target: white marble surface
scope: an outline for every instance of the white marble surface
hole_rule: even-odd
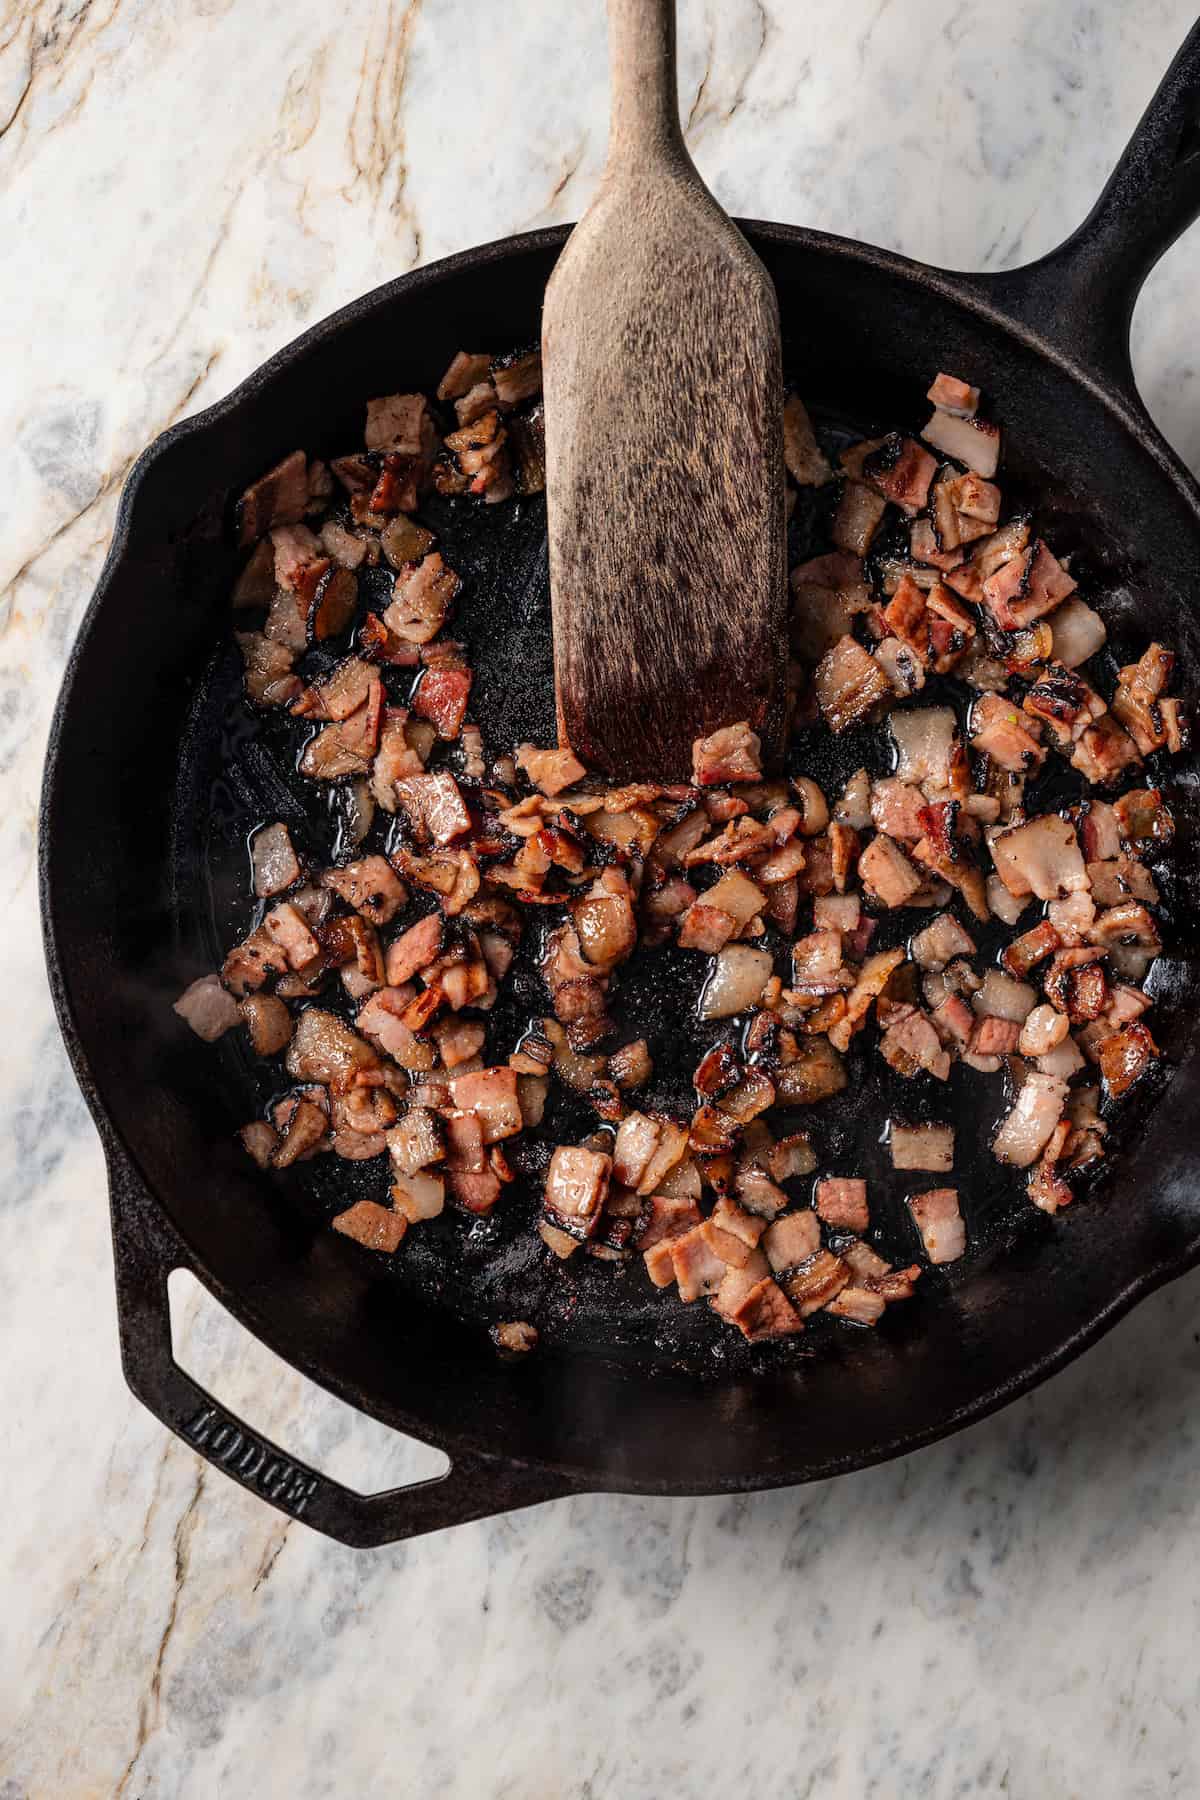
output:
[[[119,1374],[100,1151],[60,1052],[42,971],[34,891],[35,815],[45,734],[61,665],[102,558],[123,473],[149,436],[221,394],[300,328],[380,279],[471,242],[575,215],[603,157],[605,100],[601,0],[393,0],[12,0],[0,19],[0,427],[0,773],[0,992],[6,1000],[0,1043],[0,1797],[434,1795],[571,1800],[703,1795],[1119,1797],[1193,1796],[1199,1791],[1200,1447],[1192,1401],[1200,1383],[1199,1278],[1164,1291],[1050,1387],[942,1447],[836,1484],[727,1503],[591,1498],[462,1529],[382,1554],[354,1554],[316,1538],[204,1468],[132,1402]],[[1082,214],[1193,16],[1183,0],[682,0],[682,95],[696,159],[730,209],[827,227],[951,265],[1006,267],[1046,249]],[[372,1486],[417,1467],[421,1457],[268,1365],[193,1297],[180,1306],[181,1355],[283,1442]],[[1151,410],[1195,464],[1198,232],[1155,273],[1136,318],[1137,365]]]

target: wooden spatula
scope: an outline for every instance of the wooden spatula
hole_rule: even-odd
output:
[[[767,271],[703,184],[683,144],[676,89],[674,0],[608,0],[612,92],[609,157],[598,193],[565,247],[546,292],[543,327],[550,558],[559,737],[592,767],[618,778],[687,779],[694,738],[746,719],[762,736],[765,765],[781,748],[786,662],[785,492],[780,338],[776,297]]]

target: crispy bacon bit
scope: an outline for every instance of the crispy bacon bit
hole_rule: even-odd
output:
[[[1054,815],[1045,815],[1026,824],[1011,828],[992,840],[992,853],[997,873],[1013,895],[1018,898],[1031,893],[1041,900],[1051,900],[1088,887],[1087,874],[1074,830],[1068,821]]]
[[[396,796],[420,838],[430,838],[443,846],[471,831],[471,818],[455,778],[445,771],[403,777],[395,783]]]
[[[866,1181],[861,1179],[826,1178],[817,1183],[815,1193],[816,1212],[823,1221],[832,1228],[849,1230],[861,1235],[869,1226]]]
[[[400,639],[419,645],[428,644],[441,629],[460,585],[459,576],[446,566],[440,552],[430,552],[418,563],[404,567],[396,574],[392,600],[382,615],[384,625]]]
[[[527,774],[532,784],[544,794],[553,797],[582,779],[586,772],[584,767],[569,749],[544,750],[527,743],[519,746],[516,755],[517,766]]]
[[[881,832],[872,841],[859,859],[858,873],[869,895],[889,909],[906,905],[922,886],[922,878],[901,849],[891,838]]]
[[[1111,714],[1106,714],[1086,729],[1075,743],[1070,759],[1072,766],[1079,770],[1094,785],[1108,786],[1116,782],[1126,768],[1141,761],[1134,741]]]
[[[838,733],[862,719],[892,691],[886,675],[874,658],[853,638],[847,635],[842,637],[821,659],[815,674],[815,690],[821,711],[831,730]]]
[[[845,1261],[825,1250],[819,1250],[803,1264],[785,1276],[782,1284],[799,1316],[804,1319],[814,1312],[828,1306],[851,1280],[851,1270]]]
[[[895,1072],[909,1079],[924,1071],[943,1081],[949,1077],[950,1057],[942,1047],[938,1035],[929,1019],[920,1011],[912,1011],[890,1025],[880,1040],[880,1052]]]
[[[404,1215],[370,1200],[362,1200],[334,1217],[332,1221],[333,1229],[353,1239],[368,1248],[390,1254],[398,1249],[408,1227],[408,1220]]]
[[[908,1206],[930,1261],[936,1265],[956,1260],[964,1253],[966,1246],[966,1232],[960,1209],[957,1188],[942,1188],[911,1196],[908,1201]]]
[[[209,974],[191,983],[174,1003],[173,1009],[205,1042],[212,1042],[243,1021],[238,1003],[222,984],[220,976]]]
[[[833,469],[819,448],[807,410],[798,395],[790,394],[785,403],[783,413],[784,458],[787,469],[797,486],[821,486],[833,478]]]
[[[1098,1050],[1099,1063],[1105,1086],[1112,1097],[1118,1098],[1128,1091],[1157,1057],[1158,1049],[1148,1029],[1137,1020],[1101,1040]]]
[[[306,457],[303,451],[297,450],[286,457],[265,475],[245,490],[239,505],[239,544],[244,547],[262,537],[273,527],[299,523],[308,507],[309,495]]]
[[[306,1095],[286,1104],[285,1109],[276,1109],[276,1123],[282,1133],[280,1141],[272,1155],[272,1165],[278,1169],[286,1168],[312,1154],[327,1136],[329,1121],[324,1107]],[[320,1089],[310,1090],[320,1094]]]
[[[595,1233],[607,1197],[613,1160],[607,1154],[561,1144],[553,1153],[547,1174],[545,1192],[545,1209],[552,1223],[574,1237],[585,1238]]]
[[[980,398],[980,389],[944,372],[939,372],[928,391],[926,397],[934,407],[956,418],[967,419],[973,418],[977,412]]]
[[[701,787],[757,779],[761,774],[761,740],[747,722],[743,721],[719,730],[708,737],[695,740],[692,753],[695,780]]]
[[[761,1239],[761,1245],[772,1271],[777,1274],[805,1262],[820,1249],[820,1232],[817,1214],[810,1209],[785,1214],[766,1227]]]
[[[953,1168],[955,1136],[954,1126],[932,1123],[914,1127],[892,1120],[889,1126],[889,1144],[894,1168],[898,1170],[917,1170],[946,1173]]]
[[[989,756],[1002,768],[1023,773],[1037,767],[1044,761],[1045,751],[1038,740],[1040,728],[1036,720],[1023,716],[1021,710],[998,694],[986,693],[978,696],[971,709],[970,740],[973,748]]]
[[[1067,1098],[1067,1081],[1043,1073],[1029,1074],[1023,1083],[1015,1104],[1003,1123],[993,1143],[993,1152],[998,1160],[1020,1167],[1029,1167],[1042,1152],[1062,1114]]]
[[[887,503],[881,494],[857,481],[851,480],[846,483],[831,521],[830,536],[840,550],[858,557],[865,556],[882,522]]]
[[[747,1294],[731,1315],[733,1321],[750,1341],[756,1342],[795,1334],[803,1329],[802,1320],[772,1277],[768,1276],[759,1281]]]
[[[976,944],[951,913],[942,913],[912,939],[910,949],[913,959],[925,970],[939,972],[957,957],[974,955]]]
[[[936,459],[915,440],[894,434],[864,457],[862,464],[862,474],[886,499],[899,506],[911,518],[925,506],[931,482],[937,468]]]
[[[1122,838],[1138,848],[1169,845],[1174,837],[1175,829],[1173,816],[1164,802],[1161,789],[1151,788],[1130,790],[1114,803],[1114,811]]]
[[[922,433],[926,442],[985,478],[989,478],[995,474],[999,459],[1001,433],[995,425],[977,418],[958,416],[938,406]]]

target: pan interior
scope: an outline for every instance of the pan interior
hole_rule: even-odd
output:
[[[413,1232],[391,1268],[323,1229],[345,1198],[381,1187],[379,1169],[321,1160],[279,1185],[251,1169],[230,1139],[278,1081],[229,1037],[214,1051],[179,1032],[169,1001],[248,927],[246,834],[266,818],[284,817],[314,854],[327,854],[336,822],[291,769],[295,740],[247,722],[229,633],[230,501],[252,477],[295,446],[335,455],[360,441],[362,404],[373,393],[432,386],[454,349],[482,341],[495,350],[537,338],[540,295],[556,250],[543,242],[366,299],[149,462],[105,602],[88,627],[63,725],[50,855],[57,939],[81,1042],[109,1117],[218,1293],[283,1353],[368,1410],[434,1439],[548,1462],[615,1485],[696,1489],[796,1480],[865,1461],[932,1434],[1021,1381],[1081,1335],[1134,1280],[1188,1251],[1198,1227],[1187,1176],[1194,1069],[1178,1069],[1156,1110],[1144,1094],[1094,1196],[1053,1223],[1026,1205],[985,1150],[1003,1089],[956,1068],[950,1094],[922,1095],[861,1049],[851,1059],[851,1090],[811,1119],[823,1170],[872,1176],[872,1195],[897,1195],[883,1215],[883,1251],[907,1259],[913,1250],[879,1132],[886,1117],[953,1117],[974,1150],[956,1169],[975,1245],[961,1266],[923,1276],[915,1302],[889,1311],[876,1334],[819,1324],[794,1345],[747,1349],[701,1307],[683,1308],[650,1291],[638,1265],[548,1264],[528,1229],[532,1200],[507,1198],[490,1222],[449,1218]],[[1035,496],[1054,548],[1076,550],[1086,597],[1098,597],[1120,662],[1156,635],[1179,650],[1182,693],[1200,650],[1190,586],[1199,538],[1190,498],[1100,399],[1011,334],[898,268],[785,232],[758,242],[779,287],[787,369],[823,428],[848,435],[922,423],[924,388],[938,367],[982,385],[1006,431],[1005,492]],[[544,512],[540,500],[481,511],[446,502],[434,522],[465,586],[457,621],[478,677],[473,709],[498,749],[520,738],[553,741]],[[1168,898],[1172,937],[1157,971],[1156,1033],[1172,1060],[1187,1058],[1196,1017],[1195,766],[1171,768],[1183,838]],[[545,1329],[546,1349],[517,1368],[497,1363],[482,1327],[500,1317],[532,1317]],[[696,979],[681,957],[660,1000],[662,1080],[691,1065],[668,1025]],[[846,770],[804,766],[830,787],[862,757],[845,745]],[[793,526],[795,553],[820,524],[803,509]]]

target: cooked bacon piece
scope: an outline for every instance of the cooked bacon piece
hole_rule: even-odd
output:
[[[1152,788],[1129,791],[1114,803],[1114,811],[1122,838],[1135,846],[1166,846],[1172,841],[1175,831],[1173,816],[1164,802],[1161,789]]]
[[[910,1079],[923,1070],[944,1081],[949,1075],[950,1057],[942,1047],[938,1035],[930,1021],[922,1012],[913,1011],[889,1026],[880,1040],[880,1052],[895,1072]]]
[[[771,1269],[776,1274],[805,1262],[820,1249],[820,1232],[817,1214],[810,1209],[785,1214],[766,1227],[761,1239],[761,1245]]]
[[[449,1087],[454,1106],[463,1112],[473,1114],[481,1127],[484,1145],[490,1145],[515,1135],[523,1129],[524,1123],[518,1099],[516,1071],[501,1065],[462,1075],[450,1080]]]
[[[432,839],[443,846],[471,831],[471,818],[455,778],[446,771],[402,777],[395,784],[396,795],[418,836]]]
[[[1062,750],[1073,743],[1107,711],[1106,703],[1078,674],[1052,662],[1043,665],[1036,682],[1025,695],[1022,708],[1026,714],[1041,721]]]
[[[461,585],[458,575],[446,566],[440,552],[431,552],[415,565],[407,566],[396,573],[392,600],[382,615],[383,624],[400,639],[419,645],[428,644],[444,626],[449,608]]]
[[[817,1183],[815,1193],[816,1212],[823,1221],[832,1228],[850,1230],[860,1235],[869,1228],[866,1181],[858,1178],[826,1178]]]
[[[294,651],[286,645],[273,641],[262,633],[235,633],[235,638],[243,656],[246,692],[251,701],[260,706],[274,706],[288,704],[301,691],[302,683],[293,670]]]
[[[889,1144],[893,1166],[896,1170],[919,1170],[931,1172],[949,1172],[953,1168],[955,1136],[954,1126],[932,1123],[914,1127],[904,1125],[894,1120],[889,1124]]]
[[[303,451],[298,450],[289,455],[245,491],[239,504],[239,543],[243,547],[262,537],[272,528],[299,523],[307,509],[310,497],[306,459]]]
[[[810,1258],[785,1276],[782,1284],[800,1318],[805,1318],[829,1304],[851,1280],[851,1270],[845,1261],[825,1250],[819,1250]]]
[[[436,396],[441,401],[458,399],[489,376],[491,359],[487,353],[469,353],[460,350],[455,355],[446,370],[436,390]]]
[[[802,1320],[772,1277],[766,1276],[750,1289],[730,1317],[749,1341],[757,1342],[795,1334],[803,1329]]]
[[[692,751],[694,778],[698,785],[706,786],[758,779],[761,774],[761,740],[746,721],[720,729],[708,737],[695,740]]]
[[[955,918],[948,912],[939,915],[912,939],[910,949],[913,959],[925,970],[939,972],[957,957],[974,955],[976,944]]]
[[[969,1040],[974,1029],[975,1019],[970,1009],[960,995],[951,993],[944,996],[933,1009],[930,1020],[943,1042],[948,1045],[965,1045]]]
[[[591,1236],[597,1229],[608,1193],[612,1162],[608,1155],[579,1147],[560,1145],[554,1151],[547,1174],[545,1192],[545,1209],[551,1221],[572,1236],[583,1238]]]
[[[237,1002],[222,984],[219,975],[209,974],[192,982],[173,1004],[173,1009],[201,1039],[212,1042],[243,1021]]]
[[[939,406],[921,433],[926,442],[985,478],[989,478],[995,474],[999,459],[1001,435],[998,426],[974,417],[957,416]]]
[[[859,1286],[852,1283],[845,1286],[825,1308],[828,1314],[861,1325],[873,1327],[884,1312],[886,1305],[885,1297],[874,1287]]]
[[[831,522],[830,534],[834,544],[842,551],[860,558],[866,554],[882,522],[887,503],[881,494],[855,480],[846,482]],[[799,605],[803,606],[814,591],[809,587],[802,596],[797,589]]]
[[[471,670],[461,667],[427,668],[416,689],[412,701],[413,715],[429,720],[435,725],[440,739],[455,740],[462,730],[472,683]]]
[[[702,1222],[696,1200],[689,1196],[652,1195],[647,1199],[640,1215],[640,1225],[635,1238],[635,1247],[643,1252],[666,1240],[684,1235]],[[669,1279],[674,1280],[673,1265]]]
[[[542,387],[542,364],[540,351],[536,350],[505,362],[492,365],[492,376],[498,399],[503,407],[513,407],[538,395]]]
[[[927,707],[893,712],[888,719],[888,725],[897,750],[896,778],[909,784],[943,790],[952,789],[953,761],[958,744],[956,718],[949,707]]]
[[[1055,1049],[1066,1039],[1069,1029],[1069,1022],[1065,1013],[1047,1003],[1035,1007],[1029,1014],[1021,1028],[1017,1047],[1021,1054],[1027,1057],[1041,1057]]]
[[[305,1095],[275,1111],[276,1123],[282,1133],[280,1141],[272,1154],[272,1166],[281,1169],[292,1166],[298,1160],[305,1159],[316,1150],[328,1133],[328,1116],[322,1105]],[[320,1093],[320,1088],[308,1092]]]
[[[653,1072],[653,1064],[644,1039],[638,1039],[612,1053],[608,1060],[609,1074],[618,1087],[623,1090],[636,1089],[649,1080]]]
[[[1107,947],[1118,945],[1135,946],[1157,955],[1162,947],[1156,924],[1144,906],[1137,902],[1126,901],[1105,911],[1097,920],[1091,934],[1097,944]]]
[[[1045,815],[1023,825],[1013,827],[992,839],[991,850],[997,873],[1013,895],[1018,898],[1031,893],[1043,900],[1051,900],[1088,887],[1087,874],[1074,830],[1069,822],[1055,815]]]
[[[879,780],[872,784],[870,804],[872,821],[878,831],[895,840],[915,843],[925,834],[919,816],[926,803],[925,799],[919,788],[893,777]]]
[[[252,1121],[240,1129],[238,1136],[245,1150],[260,1169],[265,1169],[271,1166],[273,1156],[280,1142],[279,1135],[267,1121],[260,1119]]]
[[[303,916],[293,904],[284,901],[271,909],[265,917],[264,925],[274,941],[283,952],[290,967],[298,971],[315,960],[321,955],[321,946],[309,929]]]
[[[241,1001],[238,1012],[247,1027],[252,1047],[257,1055],[265,1057],[279,1053],[286,1047],[292,1035],[292,1017],[283,1001],[272,995],[252,994]]]
[[[757,1003],[771,974],[772,960],[770,952],[741,944],[728,944],[719,951],[703,993],[701,1004],[701,1017],[707,1020],[729,1017],[749,1009]]]
[[[333,1229],[352,1238],[368,1248],[386,1253],[394,1253],[402,1241],[408,1226],[408,1219],[402,1214],[369,1200],[361,1200],[331,1220]]]
[[[931,482],[937,468],[936,459],[915,440],[892,434],[862,460],[862,476],[887,499],[898,506],[911,518],[925,506]]]
[[[1138,662],[1121,668],[1111,710],[1129,732],[1141,754],[1145,756],[1167,745],[1167,731],[1160,703],[1174,668],[1174,655],[1158,643],[1152,643]]]
[[[1074,591],[1077,585],[1042,540],[1038,539],[1023,554],[1007,561],[983,582],[983,597],[1002,630],[1009,631],[1027,626],[1053,610]]]
[[[815,674],[815,690],[821,711],[831,730],[838,733],[862,719],[891,692],[888,678],[873,657],[852,637],[844,636],[821,659]]]
[[[516,763],[528,776],[532,784],[547,796],[555,796],[584,777],[586,771],[584,767],[569,749],[539,749],[531,744],[526,743],[519,746],[516,755]]]
[[[379,1061],[376,1051],[333,1014],[323,1009],[310,1006],[300,1013],[285,1061],[289,1072],[295,1080],[347,1086],[360,1071],[378,1069]]]
[[[1159,1053],[1151,1034],[1145,1026],[1136,1021],[1102,1039],[1098,1048],[1099,1063],[1106,1089],[1115,1098],[1119,1098],[1138,1080]]]
[[[1103,647],[1107,637],[1106,627],[1100,615],[1076,596],[1071,596],[1056,608],[1049,622],[1052,635],[1052,657],[1068,668],[1074,669],[1087,661]]]
[[[833,478],[833,469],[819,447],[808,413],[800,397],[793,393],[788,396],[783,411],[784,459],[788,471],[797,486],[821,486]]]
[[[1062,944],[1061,934],[1049,920],[1043,920],[1037,926],[1010,942],[1002,953],[1001,961],[1010,974],[1019,979],[1027,975],[1036,964],[1060,948]]]
[[[1105,786],[1113,784],[1127,767],[1140,762],[1141,758],[1131,737],[1111,714],[1106,714],[1084,730],[1074,746],[1070,761],[1092,784]]]
[[[1012,1109],[1002,1125],[993,1143],[993,1152],[999,1161],[1028,1168],[1042,1152],[1062,1114],[1067,1099],[1067,1085],[1065,1080],[1043,1073],[1027,1075]]]
[[[631,954],[637,939],[636,922],[631,901],[625,894],[601,890],[587,895],[571,905],[570,912],[585,961],[598,973],[606,974]]]
[[[1021,1027],[1016,1022],[985,1014],[977,1020],[969,1045],[970,1055],[977,1057],[1006,1056],[1016,1049]]]
[[[323,885],[339,895],[346,903],[377,925],[387,925],[408,899],[408,892],[384,856],[373,854],[340,868],[332,868],[325,871],[321,878]]]
[[[232,994],[240,997],[250,991],[259,989],[271,976],[282,974],[288,967],[286,955],[282,947],[265,926],[260,926],[241,943],[235,946],[226,957],[221,974],[221,979]]]
[[[847,1001],[847,1012],[829,1033],[829,1041],[837,1050],[846,1051],[854,1033],[862,1027],[873,1003],[886,987],[893,973],[905,960],[904,948],[900,947],[873,955],[864,962]]]
[[[914,1222],[921,1236],[926,1253],[933,1264],[943,1264],[957,1259],[964,1253],[966,1246],[966,1232],[959,1205],[957,1188],[942,1188],[911,1196],[907,1203]]]
[[[1038,739],[1040,728],[1037,721],[1023,716],[1019,708],[999,694],[983,693],[975,701],[971,711],[970,740],[973,748],[989,756],[1004,769],[1023,773],[1041,765],[1046,754]]]
[[[723,1280],[728,1265],[713,1246],[704,1223],[679,1236],[667,1240],[681,1300],[689,1303],[704,1295],[715,1292]]]
[[[922,886],[922,878],[897,844],[884,833],[879,833],[859,858],[858,873],[869,895],[890,909],[906,905]]]
[[[934,407],[956,418],[965,419],[973,418],[977,412],[980,398],[980,390],[957,377],[939,371],[927,393],[926,397]]]

